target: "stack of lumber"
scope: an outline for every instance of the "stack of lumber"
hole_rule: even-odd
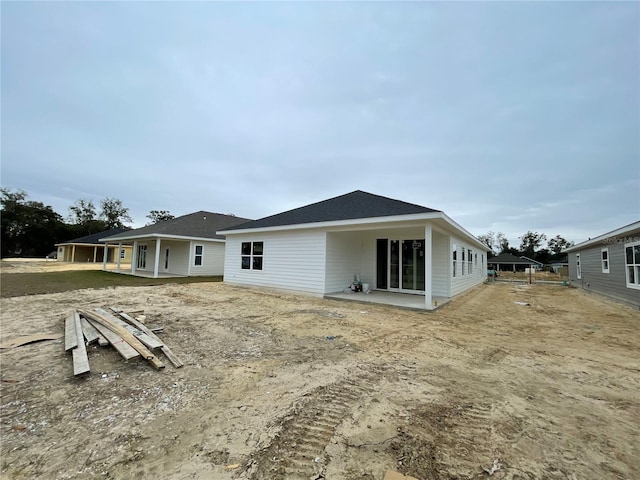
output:
[[[65,319],[65,351],[72,351],[74,375],[80,375],[90,371],[86,345],[96,342],[101,346],[111,345],[127,360],[141,356],[157,369],[164,368],[164,365],[154,352],[161,351],[173,365],[178,368],[184,365],[178,358],[157,336],[154,332],[137,319],[115,307],[111,307],[110,311],[101,308],[89,309],[76,309]]]

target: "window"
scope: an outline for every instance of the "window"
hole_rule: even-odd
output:
[[[472,267],[473,255],[472,250],[469,249],[467,253],[468,253],[468,270],[467,272],[468,274],[472,274]]]
[[[576,273],[577,279],[581,279],[581,264],[580,253],[576,254]]]
[[[628,288],[640,289],[640,242],[633,242],[635,243],[625,244],[625,259],[626,281]]]
[[[141,269],[145,269],[146,267],[146,263],[147,245],[145,244],[141,244],[143,245],[138,245],[138,249],[137,262],[136,264],[137,268]]]
[[[461,260],[461,272],[464,277],[465,271],[465,250],[464,246],[461,250],[462,257]]]
[[[241,247],[241,268],[247,270],[263,270],[263,242],[242,242]]]
[[[195,245],[194,250],[194,266],[202,266],[203,264],[203,245]]]
[[[126,258],[125,257],[126,252],[125,249],[121,249],[120,252],[120,258],[122,259]]]
[[[602,273],[610,273],[609,266],[609,255],[608,248],[605,248],[601,249],[601,255]]]
[[[452,249],[452,277],[456,277],[457,256],[457,246],[454,242]]]

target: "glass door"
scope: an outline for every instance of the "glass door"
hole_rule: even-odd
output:
[[[377,250],[377,288],[401,292],[418,293],[424,292],[425,284],[425,239],[394,240],[378,239]]]
[[[146,267],[146,261],[147,245],[138,245],[137,264],[137,268],[140,269],[145,269]]]

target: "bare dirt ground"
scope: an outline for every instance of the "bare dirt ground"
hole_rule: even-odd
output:
[[[432,313],[235,287],[217,283],[144,287],[125,287],[0,299],[2,339],[41,332],[62,333],[65,315],[73,308],[118,305],[129,310],[144,309],[148,324],[166,328],[160,336],[186,364],[157,371],[140,360],[124,362],[112,348],[88,347],[92,372],[83,378],[74,378],[70,356],[64,352],[63,340],[49,341],[1,351],[0,477],[8,479],[293,479],[382,480],[386,470],[394,469],[422,480],[467,479],[640,479],[640,312],[579,290],[553,285],[488,284],[478,287]]]
[[[94,263],[90,262],[82,263],[60,262],[52,259],[32,259],[13,258],[9,259],[2,259],[0,262],[0,269],[5,273],[27,273],[50,272],[55,272],[73,270],[101,270],[103,266],[102,262]],[[115,269],[115,264],[108,263],[106,267]],[[129,268],[130,264],[122,264],[120,268]]]

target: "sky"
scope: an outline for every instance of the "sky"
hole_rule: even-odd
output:
[[[146,223],[149,210],[167,210],[176,216],[202,210],[260,218],[357,190],[361,190],[441,210],[473,234],[502,231],[516,248],[523,233],[534,231],[578,242],[640,220],[640,2],[27,2],[1,3],[1,187],[26,191],[29,200],[44,202],[65,218],[76,200],[120,199],[138,228]]]

